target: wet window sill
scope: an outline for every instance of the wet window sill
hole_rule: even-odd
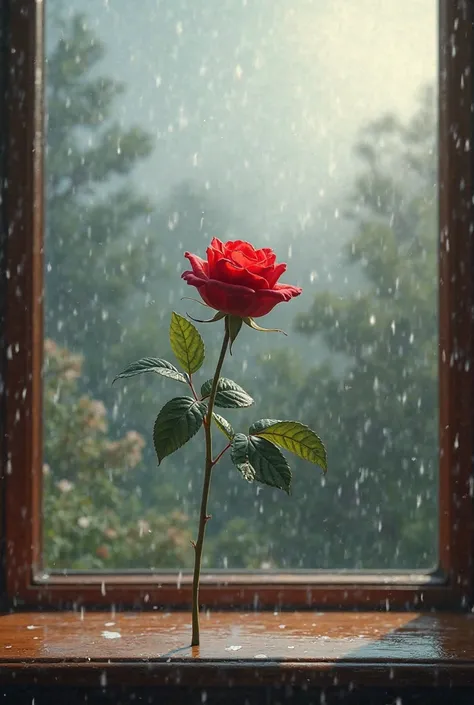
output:
[[[457,614],[309,612],[273,613],[213,612],[201,616],[201,647],[190,648],[189,613],[177,612],[117,613],[103,612],[76,613],[72,612],[4,614],[0,618],[0,685],[25,684],[82,686],[86,685],[159,686],[225,687],[231,684],[245,686],[285,685],[321,688],[337,686],[366,687],[407,684],[426,688],[474,685],[474,616]]]

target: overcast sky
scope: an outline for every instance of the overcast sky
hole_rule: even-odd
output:
[[[308,204],[347,181],[353,141],[359,127],[388,109],[409,116],[418,88],[426,82],[434,82],[437,68],[436,0],[70,0],[63,6],[84,12],[108,48],[103,70],[127,83],[127,92],[121,103],[120,114],[124,122],[138,122],[154,134],[157,146],[150,168],[142,171],[143,187],[155,193],[188,176],[230,194],[252,193],[252,204],[272,217],[281,210],[294,215]],[[59,0],[50,0],[45,7],[53,8]]]

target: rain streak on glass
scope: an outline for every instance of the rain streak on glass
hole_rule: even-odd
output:
[[[140,13],[130,0],[60,0],[47,3],[47,93],[44,426],[44,569],[175,569],[177,575],[191,567],[203,473],[203,432],[157,467],[152,442],[153,419],[180,383],[154,374],[111,385],[113,377],[132,361],[150,355],[173,360],[167,336],[171,311],[202,317],[201,306],[180,297],[195,295],[180,278],[186,249],[203,256],[211,237],[248,239],[257,247],[271,246],[289,267],[282,280],[304,288],[301,297],[277,308],[260,324],[287,330],[289,337],[243,329],[223,370],[256,400],[252,408],[222,410],[237,433],[259,418],[302,420],[319,433],[328,448],[329,472],[324,479],[316,467],[289,457],[293,473],[292,496],[244,481],[226,455],[214,473],[203,568],[224,569],[427,569],[436,564],[437,508],[437,18],[435,0],[300,0],[288,4],[287,0],[140,0]],[[196,376],[196,389],[209,377],[221,343],[222,323],[201,327],[208,359]]]

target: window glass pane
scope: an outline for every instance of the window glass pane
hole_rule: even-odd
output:
[[[186,249],[203,257],[211,237],[248,240],[258,247],[272,247],[288,268],[283,280],[303,287],[303,294],[258,322],[288,331],[289,337],[243,329],[223,369],[256,399],[253,408],[228,411],[227,418],[238,431],[259,418],[298,419],[314,428],[328,445],[329,471],[324,479],[316,467],[290,457],[294,476],[292,496],[244,481],[226,455],[214,472],[204,566],[215,569],[428,569],[437,561],[437,3],[433,0],[201,0],[65,0],[47,3],[47,112],[45,276],[44,565],[49,569],[190,569],[203,476],[203,432],[158,467],[151,440],[154,418],[166,400],[183,393],[180,383],[154,375],[110,383],[127,363],[147,355],[173,360],[167,336],[171,310],[207,318],[207,310],[182,296],[200,297],[180,279]],[[222,322],[201,327],[208,359],[195,378],[197,387],[213,373],[222,335]]]

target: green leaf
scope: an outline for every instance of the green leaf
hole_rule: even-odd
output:
[[[291,470],[285,458],[277,447],[266,439],[239,433],[234,436],[231,447],[231,458],[233,463],[246,479],[250,482],[254,480],[263,484],[281,489],[290,494],[291,480]]]
[[[249,439],[245,434],[237,433],[232,440],[231,449],[231,459],[234,464],[248,482],[252,482],[255,478],[256,472],[249,459]]]
[[[153,372],[180,382],[187,383],[186,377],[175,368],[172,364],[165,360],[157,358],[147,357],[134,362],[129,365],[118,375],[114,379],[112,383],[119,379],[131,377],[147,372]]]
[[[166,403],[159,413],[154,425],[153,436],[153,441],[159,464],[167,456],[174,452],[194,436],[201,426],[207,410],[206,404],[189,397],[185,396],[175,398]]]
[[[169,333],[171,347],[176,357],[184,369],[191,375],[198,370],[203,363],[205,355],[204,343],[201,336],[198,331],[192,323],[182,316],[174,312],[172,314]]]
[[[293,421],[281,421],[269,419],[263,419],[253,424],[249,429],[249,433],[268,440],[292,452],[303,459],[320,466],[325,473],[327,470],[327,455],[325,447],[320,438],[307,426],[299,422]]]
[[[231,380],[226,378],[219,378],[216,391],[215,406],[223,408],[244,408],[252,405],[255,401],[238,384]],[[209,397],[212,386],[212,379],[206,381],[201,388],[201,393],[202,397]]]
[[[213,411],[213,419],[216,424],[223,434],[231,441],[235,437],[235,433],[230,423],[223,417]]]

